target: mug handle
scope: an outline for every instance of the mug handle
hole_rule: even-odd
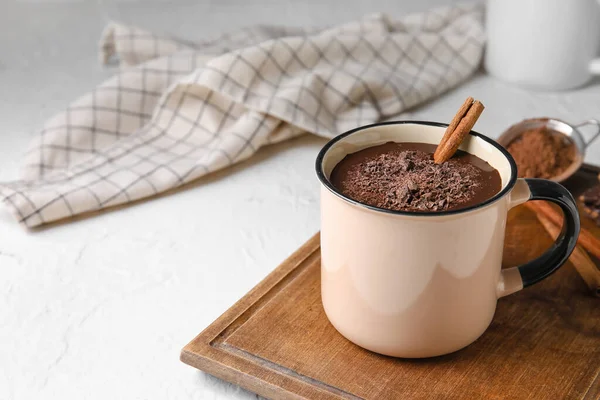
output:
[[[553,273],[566,262],[576,245],[580,227],[579,215],[576,203],[570,192],[560,184],[549,180],[539,179],[519,178],[511,194],[509,209],[530,200],[544,200],[552,202],[560,206],[564,215],[564,221],[561,233],[552,246],[541,256],[520,266],[502,270],[500,279],[497,288],[497,294],[499,298],[510,294],[541,281]]]

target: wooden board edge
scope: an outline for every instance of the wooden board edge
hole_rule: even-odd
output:
[[[226,355],[207,344],[200,354],[187,351],[183,349],[180,356],[181,361],[220,379],[232,383],[261,396],[272,399],[308,399],[313,397],[302,397],[280,386],[258,378],[260,375],[259,366],[246,365],[245,372],[234,368],[226,364]],[[307,388],[309,392],[313,388]]]
[[[330,392],[323,391],[302,381],[272,369],[261,366],[245,358],[231,353],[220,347],[220,343],[234,331],[228,329],[245,313],[249,311],[253,314],[261,308],[251,310],[254,305],[318,251],[320,247],[320,233],[317,233],[305,243],[217,319],[206,328],[184,347],[180,353],[180,360],[184,363],[206,372],[216,377],[235,384],[260,395],[270,398],[301,399],[340,399]],[[265,379],[258,378],[267,372],[275,373],[282,379],[288,381],[290,387],[296,387],[298,391],[285,390],[280,384],[272,383]],[[234,361],[244,370],[234,368],[227,364],[227,361]],[[225,331],[229,331],[221,340],[217,340]],[[308,397],[297,395],[299,391],[306,393]]]
[[[302,378],[311,379],[306,377],[289,374],[284,371],[266,366],[249,358],[241,356],[234,351],[229,351],[224,347],[216,347],[205,344],[200,352],[195,353],[183,350],[180,357],[181,361],[220,379],[237,385],[267,398],[282,399],[338,400],[347,398],[358,399],[350,394],[346,396],[340,396],[328,389],[313,385]]]
[[[290,256],[240,299],[185,346],[182,351],[185,350],[191,351],[196,343],[209,343],[217,337],[224,330],[233,323],[257,301],[261,298],[280,282],[287,277],[289,273],[293,271],[316,251],[320,248],[320,234],[319,232],[314,235]]]
[[[600,174],[600,166],[592,165],[594,164],[583,163],[581,167],[581,169],[585,170],[585,171],[598,174],[599,172]]]

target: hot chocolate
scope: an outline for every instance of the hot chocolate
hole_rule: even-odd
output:
[[[436,149],[436,145],[421,143],[401,143],[389,142],[384,144],[371,147],[348,155],[336,165],[331,175],[331,182],[341,193],[354,200],[376,207],[399,211],[436,212],[460,209],[483,202],[498,193],[501,188],[501,179],[499,173],[484,160],[460,150],[449,160],[440,164],[434,162],[433,154]]]

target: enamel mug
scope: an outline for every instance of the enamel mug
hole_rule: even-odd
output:
[[[600,59],[597,58],[600,47],[600,5],[598,0],[487,0],[486,21],[487,43],[485,55],[485,67],[490,74],[505,81],[531,88],[546,90],[558,90],[574,88],[582,85],[589,81],[593,75],[600,74]]]
[[[502,182],[501,192],[480,204],[466,208],[435,213],[422,213],[393,211],[362,204],[343,195],[328,181],[332,170],[347,154],[391,141],[439,144],[447,125],[433,122],[410,122],[406,121],[375,124],[355,129],[332,139],[319,153],[316,163],[317,175],[321,182],[321,290],[324,309],[332,325],[346,338],[358,345],[378,353],[397,357],[416,358],[436,356],[454,352],[472,343],[487,329],[494,315],[498,299],[546,278],[565,262],[575,246],[580,226],[576,204],[571,194],[559,183],[538,179],[517,179],[516,164],[508,152],[496,142],[476,132],[471,132],[460,148],[486,161],[499,172]],[[501,269],[506,220],[509,209],[530,200],[548,200],[560,206],[565,216],[562,233],[546,253],[524,265],[507,269]]]

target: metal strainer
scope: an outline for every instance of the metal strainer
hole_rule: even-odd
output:
[[[571,176],[580,168],[583,163],[586,149],[600,134],[600,121],[593,119],[588,120],[578,124],[572,125],[558,119],[546,118],[533,118],[524,120],[508,128],[496,141],[505,147],[523,132],[527,130],[544,127],[562,134],[567,137],[574,143],[577,153],[576,157],[572,164],[561,174],[550,179],[557,182],[562,182]],[[586,139],[579,129],[588,125],[595,125],[596,131],[590,139],[586,141]]]

